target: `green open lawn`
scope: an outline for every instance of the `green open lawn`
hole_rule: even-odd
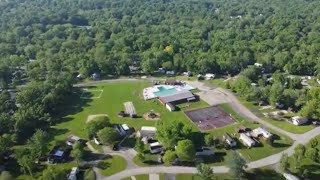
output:
[[[167,121],[176,120],[181,121],[191,126],[197,132],[197,127],[184,115],[183,111],[170,112],[156,100],[144,101],[141,95],[143,88],[148,87],[150,84],[146,81],[141,82],[126,82],[98,84],[97,86],[90,88],[90,90],[103,90],[101,98],[93,99],[84,99],[80,98],[81,94],[82,93],[74,94],[73,101],[78,102],[64,111],[71,112],[68,116],[66,116],[62,122],[53,127],[55,129],[56,139],[64,139],[69,134],[75,134],[81,137],[87,137],[85,130],[85,125],[87,117],[94,114],[106,114],[109,116],[111,123],[125,123],[137,130],[142,126],[154,126],[157,121],[148,121],[141,118],[119,118],[117,115],[118,112],[124,109],[123,103],[127,101],[132,101],[139,116],[151,111],[160,113],[161,117],[161,121]],[[208,106],[204,101],[200,101],[193,103],[185,103],[181,105],[182,110],[186,110]]]
[[[112,156],[112,157],[102,161],[102,162],[106,163],[108,167],[104,169],[100,169],[100,173],[105,176],[109,176],[122,171],[126,169],[127,165],[127,161],[123,158],[120,156]]]
[[[289,132],[298,134],[302,134],[311,130],[314,127],[311,125],[306,125],[298,126],[294,125],[290,122],[273,120],[269,118],[265,117],[262,117],[260,118],[280,128]],[[254,112],[263,113],[267,112],[278,111],[275,109],[271,109],[273,108],[262,110],[259,109],[262,108],[252,102],[250,102],[246,101],[243,97],[238,97],[238,99],[245,107]]]
[[[311,130],[312,128],[313,130],[313,126],[311,125],[305,125],[297,126],[289,122],[283,121],[279,121],[271,119],[266,117],[264,117],[260,118],[268,122],[285,130],[289,132],[295,133],[298,134],[302,134]]]

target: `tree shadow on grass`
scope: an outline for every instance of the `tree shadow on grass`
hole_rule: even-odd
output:
[[[201,157],[204,163],[209,164],[216,163],[220,163],[225,161],[225,158],[227,154],[225,153],[227,152],[214,152],[216,153],[212,156],[205,156]]]
[[[84,98],[81,97],[83,92],[80,88],[76,88],[75,87],[74,92],[67,96],[65,100],[64,99],[64,103],[57,107],[57,110],[55,110],[59,113],[56,113],[54,118],[57,119],[56,123],[63,122],[64,122],[72,120],[73,119],[65,116],[76,114],[82,111],[84,107],[88,107],[90,102],[93,100],[90,97]],[[92,96],[92,94],[89,95]]]

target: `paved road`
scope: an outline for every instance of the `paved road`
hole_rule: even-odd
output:
[[[234,95],[234,94],[227,90],[222,88],[216,88],[214,89],[206,86],[202,83],[192,81],[194,82],[188,82],[193,86],[205,92],[199,94],[202,99],[212,105],[216,105],[217,100],[221,102],[225,102],[229,103],[236,112],[241,115],[252,121],[258,122],[264,126],[274,130],[289,137],[294,140],[294,144],[287,149],[281,152],[267,157],[256,161],[250,162],[247,164],[249,169],[264,167],[265,166],[277,164],[284,153],[291,155],[294,153],[294,148],[299,144],[307,144],[311,139],[320,134],[320,127],[314,129],[304,134],[295,134],[288,132],[269,123],[261,119],[254,114],[239,102],[237,98]],[[123,178],[141,174],[171,173],[173,174],[186,173],[197,173],[196,168],[190,167],[166,167],[162,166],[150,167],[142,167],[138,168],[136,165],[132,164],[132,156],[134,155],[124,151],[123,153],[114,153],[125,157],[128,161],[130,165],[126,170],[116,174],[109,177],[104,177],[100,175],[97,176],[97,179],[114,180],[118,180]],[[227,173],[229,170],[229,168],[225,166],[214,166],[212,168],[215,173]],[[99,81],[98,83],[109,82],[130,81],[139,81],[136,79],[123,80],[113,80]],[[213,97],[217,97],[217,92],[224,95],[224,98],[218,100]],[[87,83],[78,85],[76,86],[84,86],[96,84],[98,82]],[[104,152],[109,153],[109,150]]]

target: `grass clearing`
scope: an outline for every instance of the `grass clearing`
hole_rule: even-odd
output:
[[[289,122],[283,121],[274,120],[266,117],[264,117],[260,118],[268,122],[270,122],[269,123],[281,128],[284,130],[292,133],[301,134],[305,133],[313,129],[313,126],[309,125],[303,125],[297,126]]]
[[[66,107],[64,110],[68,115],[64,118],[62,122],[53,127],[56,130],[55,139],[62,140],[70,134],[74,134],[87,139],[87,135],[85,129],[85,121],[89,115],[100,114],[106,114],[109,116],[111,123],[125,123],[137,130],[142,126],[154,126],[157,121],[148,121],[141,118],[121,118],[117,116],[118,111],[124,110],[123,102],[132,101],[137,111],[138,115],[142,115],[147,112],[153,111],[161,114],[161,121],[170,121],[174,119],[189,125],[197,132],[198,129],[191,121],[185,117],[183,111],[170,112],[156,100],[144,101],[141,94],[144,87],[148,87],[150,84],[146,81],[141,82],[122,82],[99,84],[89,89],[92,90],[96,89],[103,90],[103,93],[99,99],[81,99],[79,95],[75,94],[72,100],[78,103],[70,107]],[[200,101],[193,103],[187,103],[181,104],[182,110],[184,110],[207,106],[206,102]]]
[[[274,120],[266,117],[262,117],[260,118],[268,122],[273,125],[278,127],[286,131],[297,134],[302,134],[307,132],[313,129],[313,126],[311,125],[305,125],[297,126],[292,124],[292,123],[286,121],[282,121]],[[238,97],[238,99],[245,107],[254,112],[260,113],[262,113],[260,114],[274,111],[278,111],[277,110],[272,108],[263,110],[260,110],[261,107],[258,106],[251,102],[246,101],[243,97]],[[286,114],[292,116],[295,114]]]
[[[123,157],[119,156],[112,156],[112,157],[102,161],[102,162],[106,163],[109,167],[108,167],[104,169],[100,169],[100,173],[105,176],[109,176],[122,171],[126,169],[127,165],[127,162]]]

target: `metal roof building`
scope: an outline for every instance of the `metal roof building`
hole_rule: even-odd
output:
[[[194,100],[195,100],[195,96],[189,91],[179,91],[166,95],[159,97],[160,101],[165,104],[178,101],[185,100],[189,101]]]

